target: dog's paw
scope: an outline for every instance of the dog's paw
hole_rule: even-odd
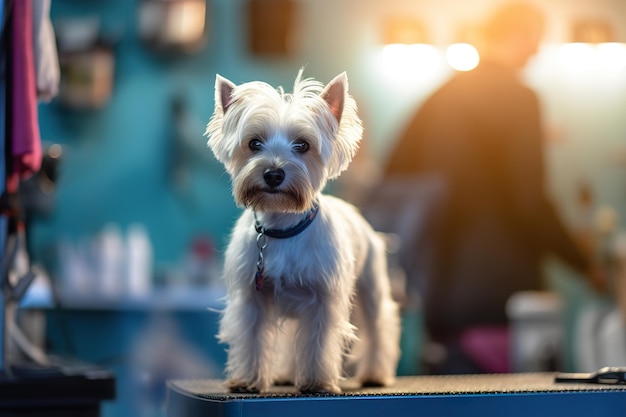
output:
[[[389,384],[379,380],[366,380],[361,382],[361,386],[364,387],[383,387]]]
[[[341,393],[341,389],[337,385],[325,383],[309,383],[297,387],[299,391],[303,394],[334,394]]]
[[[274,385],[277,386],[293,386],[294,384],[294,383],[291,379],[287,378],[278,378],[274,381]]]
[[[226,384],[230,392],[235,393],[252,393],[257,394],[261,391],[258,388],[239,380],[229,380]]]
[[[394,383],[395,379],[390,377],[385,378],[383,377],[370,377],[366,378],[362,378],[361,381],[361,386],[364,387],[383,387],[391,385]]]

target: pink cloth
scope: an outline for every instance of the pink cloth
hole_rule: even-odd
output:
[[[11,60],[12,70],[11,89],[12,93],[11,102],[11,151],[12,159],[10,163],[11,170],[7,178],[7,188],[11,191],[17,190],[20,179],[25,178],[37,172],[40,168],[42,155],[37,106],[37,96],[33,47],[32,4],[31,0],[21,0],[13,2],[12,13],[12,55]]]

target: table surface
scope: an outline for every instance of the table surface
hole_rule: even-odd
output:
[[[230,393],[221,380],[168,380],[167,416],[192,417],[207,415],[244,416],[296,415],[302,417],[313,415],[328,417],[345,415],[346,411],[361,417],[378,415],[382,412],[390,417],[415,415],[415,410],[420,409],[428,416],[445,415],[484,415],[490,409],[497,410],[498,416],[515,416],[528,415],[529,405],[533,411],[533,417],[566,415],[570,416],[617,415],[626,416],[626,385],[604,385],[588,383],[554,383],[554,373],[534,373],[530,374],[504,374],[400,377],[393,386],[381,388],[362,388],[350,380],[343,381],[341,394],[301,394],[293,387],[273,387],[270,392],[262,394]]]

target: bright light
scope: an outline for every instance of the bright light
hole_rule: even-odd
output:
[[[605,69],[622,69],[626,68],[626,44],[622,43],[603,43],[596,46],[597,63],[600,68]]]
[[[571,69],[582,70],[591,69],[594,65],[593,48],[591,44],[581,43],[568,43],[561,46],[561,57],[565,65]]]
[[[575,70],[618,70],[626,68],[626,44],[620,43],[602,43],[598,44],[576,43],[570,43],[561,46],[561,58],[566,67]]]
[[[410,45],[402,44],[391,44],[385,46],[382,51],[383,64],[387,72],[393,76],[421,76],[431,74],[437,69],[440,60],[437,50],[434,46],[427,44],[414,44]]]
[[[468,71],[473,69],[478,65],[480,58],[478,51],[473,45],[466,43],[458,43],[449,45],[446,51],[446,58],[449,65],[454,69],[460,71]]]
[[[593,65],[593,49],[591,45],[587,43],[567,43],[561,47],[561,58],[566,66],[570,68],[581,69],[590,69]]]

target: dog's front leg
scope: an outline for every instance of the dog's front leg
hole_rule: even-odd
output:
[[[337,307],[329,300],[325,303],[312,303],[301,311],[298,330],[296,334],[296,349],[297,365],[295,385],[302,393],[321,392],[341,392],[338,384],[342,370],[343,349],[345,345],[346,333],[350,331],[351,326],[347,318],[342,315]]]
[[[263,392],[268,390],[271,384],[271,374],[272,355],[274,344],[274,334],[273,321],[270,317],[273,312],[269,304],[259,293],[251,295],[242,295],[229,301],[220,324],[219,340],[229,345],[226,367],[227,384],[231,391],[242,392]]]

